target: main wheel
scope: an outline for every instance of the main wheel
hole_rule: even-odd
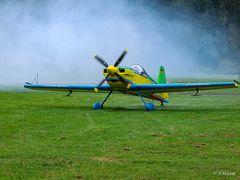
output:
[[[95,110],[102,109],[103,107],[101,103],[94,103],[93,108]]]
[[[152,103],[146,103],[145,105],[145,109],[148,111],[152,111],[155,110],[155,105]]]

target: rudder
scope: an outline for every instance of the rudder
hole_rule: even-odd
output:
[[[162,66],[160,66],[159,75],[158,74],[158,79],[157,83],[160,84],[166,84],[167,83],[166,79],[165,68]],[[168,93],[159,93],[160,96],[167,100],[168,100]]]

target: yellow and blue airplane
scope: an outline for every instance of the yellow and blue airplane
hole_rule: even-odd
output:
[[[220,89],[229,88],[235,88],[239,84],[237,81],[231,82],[219,82],[197,83],[182,83],[166,84],[166,78],[164,66],[160,66],[160,70],[157,82],[147,74],[143,67],[139,65],[133,65],[129,67],[125,66],[119,66],[127,52],[125,49],[121,55],[113,65],[108,65],[100,56],[96,55],[93,56],[96,60],[104,66],[103,73],[105,77],[98,85],[62,85],[36,84],[26,82],[25,86],[23,87],[35,90],[62,91],[69,92],[69,96],[73,92],[109,92],[105,99],[101,102],[94,103],[93,108],[94,110],[98,109],[102,109],[104,104],[109,97],[113,92],[119,92],[125,94],[129,94],[139,96],[143,103],[146,110],[149,111],[155,110],[155,106],[153,103],[144,101],[144,98],[160,101],[161,105],[168,102],[168,93],[170,92],[197,91],[202,90]],[[104,84],[105,80],[108,84]]]

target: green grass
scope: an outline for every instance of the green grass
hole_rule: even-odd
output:
[[[180,179],[197,179],[240,178],[240,96],[239,89],[214,91],[200,92],[201,96],[190,96],[194,93],[184,93],[170,94],[170,101],[165,110],[159,107],[156,111],[146,112],[139,98],[127,95],[113,94],[106,103],[103,110],[92,111],[92,103],[103,99],[106,94],[73,93],[73,97],[63,97],[66,93],[44,92],[0,92],[0,178],[24,179],[33,178],[72,179],[76,178],[83,179],[159,179],[163,178]],[[235,175],[221,175],[221,173],[235,173]]]

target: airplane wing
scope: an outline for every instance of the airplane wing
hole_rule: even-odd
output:
[[[56,91],[77,92],[94,92],[94,88],[95,88],[99,85],[58,85],[40,84],[25,84],[24,87],[30,89],[35,90],[39,90]],[[99,87],[98,86],[99,92],[103,92],[111,90],[109,85],[103,85]]]
[[[175,92],[191,91],[202,90],[221,89],[229,88],[233,88],[238,86],[236,82],[209,82],[207,83],[185,83],[167,84],[132,84],[129,89],[131,91],[136,91],[147,92],[156,93]]]
[[[129,87],[128,91],[138,91],[152,93],[176,92],[190,91],[203,90],[219,89],[232,88],[237,87],[237,83],[233,82],[210,82],[208,83],[186,83],[166,84],[131,84],[130,89]],[[93,92],[94,90],[98,85],[59,85],[39,84],[25,84],[24,87],[29,89],[36,90],[58,91],[63,91],[68,92],[72,91],[73,92]],[[110,90],[111,88],[108,84],[98,87],[100,93],[101,92],[105,92]]]

